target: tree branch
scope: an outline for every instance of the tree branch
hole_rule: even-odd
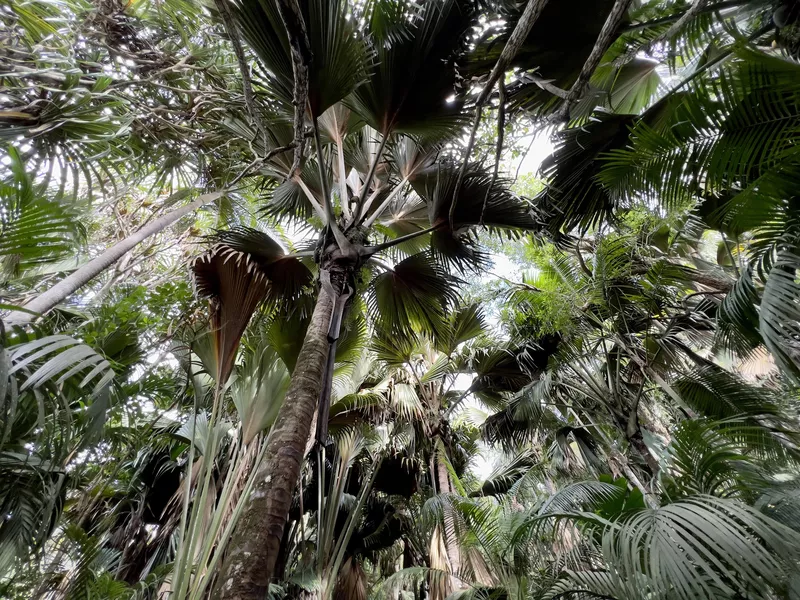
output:
[[[398,245],[407,241],[434,231],[443,225],[440,223],[428,228],[402,236],[374,246],[369,246],[365,247],[363,256],[370,257],[378,252]]]
[[[264,137],[266,142],[268,129],[262,121],[260,115],[257,110],[249,70],[241,43],[239,39],[237,28],[232,16],[226,0],[215,0],[215,3],[222,19],[223,24],[232,44],[242,78],[245,103],[252,119],[257,129]]]
[[[248,165],[239,175],[235,177],[233,181],[229,183],[227,187],[231,188],[244,177],[250,174],[250,171],[255,167],[268,161],[275,156],[288,151],[296,147],[295,141],[289,142],[289,144],[275,148],[269,151],[265,156],[257,158]]]
[[[480,123],[483,106],[488,98],[496,82],[505,72],[508,65],[521,48],[525,40],[547,4],[549,0],[529,0],[523,13],[509,38],[489,76],[489,78],[476,102],[476,111],[468,144],[466,149],[464,158],[455,187],[449,213],[450,225],[453,229],[453,221],[456,207],[471,153],[475,143],[476,134]]]
[[[568,97],[568,91],[562,89],[552,84],[552,80],[546,80],[534,74],[526,73],[522,75],[522,79],[526,79],[533,83],[542,89],[560,98],[565,99]]]
[[[590,279],[593,278],[593,274],[586,264],[583,258],[580,248],[576,246],[576,255],[580,266],[582,270]]]
[[[291,178],[300,168],[303,156],[304,138],[304,121],[308,98],[309,78],[309,66],[313,58],[307,33],[301,10],[296,0],[277,0],[277,6],[289,40],[294,78],[293,103],[295,107],[293,128],[295,148],[294,158],[290,173]]]
[[[506,92],[505,83],[501,78],[498,82],[499,99],[497,129],[497,138],[494,167],[491,180],[485,195],[482,206],[479,223],[483,225],[485,212],[488,200],[495,185],[498,176],[503,147],[506,116],[505,112]]]
[[[613,42],[614,38],[619,31],[619,27],[630,5],[633,0],[616,0],[616,1],[603,26],[595,44],[578,77],[570,89],[562,107],[552,116],[553,120],[557,122],[569,121],[569,117],[572,106],[582,96],[589,81],[599,65],[602,58]]]
[[[81,266],[55,285],[26,304],[23,311],[14,311],[5,319],[8,324],[20,325],[31,322],[37,315],[45,313],[74,293],[110,266],[114,264],[128,252],[144,240],[171,225],[182,217],[223,196],[224,191],[202,194],[192,202],[182,207],[170,211],[144,226],[131,235],[113,245],[91,260]]]
[[[641,49],[648,55],[653,47],[671,38],[683,28],[687,23],[698,15],[708,3],[708,0],[695,0],[690,8],[676,21],[671,25],[667,31],[650,41],[646,46]]]

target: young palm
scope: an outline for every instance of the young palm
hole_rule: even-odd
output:
[[[540,249],[539,273],[513,289],[506,307],[516,336],[524,340],[543,339],[542,332],[558,330],[557,351],[542,375],[483,423],[485,439],[516,451],[547,440],[553,442],[552,457],[569,463],[570,446],[581,451],[585,463],[619,474],[641,488],[651,502],[660,477],[659,447],[670,439],[669,424],[698,416],[714,419],[740,419],[761,430],[764,437],[776,441],[794,438],[779,422],[788,400],[767,386],[753,384],[723,365],[729,362],[714,319],[717,306],[709,285],[721,289],[733,281],[722,267],[702,260],[689,233],[691,220],[675,233],[662,221],[657,219],[654,226],[646,225],[640,230],[618,222],[618,233],[596,234],[573,250]],[[594,254],[587,262],[581,254],[590,246]]]

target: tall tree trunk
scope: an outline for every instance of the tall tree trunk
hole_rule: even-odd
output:
[[[329,348],[327,334],[335,300],[329,292],[321,287],[313,315],[284,401],[270,435],[270,441],[247,505],[233,534],[219,581],[218,597],[224,600],[262,600],[266,595],[274,570],[293,492],[296,487],[306,446],[321,390]]]
[[[446,553],[451,575],[450,580],[450,591],[463,589],[464,585],[457,576],[461,569],[461,555],[456,530],[445,527],[443,536]],[[436,461],[438,493],[443,494],[454,494],[455,490],[450,477],[450,474],[443,460],[437,456]],[[445,510],[449,512],[453,509],[446,505]],[[455,515],[452,515],[454,525],[455,523]]]
[[[24,308],[35,313],[44,314],[78,290],[121,258],[130,250],[150,236],[161,231],[187,214],[220,197],[222,193],[216,192],[199,196],[194,202],[165,214],[140,229],[135,233],[107,249],[48,290],[26,304]],[[14,311],[5,320],[8,325],[21,325],[32,321],[37,315],[24,312]]]

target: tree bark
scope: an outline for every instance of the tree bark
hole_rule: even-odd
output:
[[[274,570],[293,492],[296,487],[322,384],[329,350],[327,335],[335,298],[322,287],[284,402],[270,435],[270,441],[247,505],[233,534],[219,581],[220,588],[215,596],[224,600],[262,600],[266,595]]]
[[[50,310],[69,296],[74,293],[125,255],[130,250],[150,236],[161,231],[187,214],[220,197],[222,193],[216,192],[199,196],[194,202],[165,214],[140,229],[135,233],[107,249],[101,254],[79,268],[60,282],[25,305],[24,308],[34,313],[43,314]],[[38,315],[14,310],[5,320],[8,325],[19,325],[31,322]]]

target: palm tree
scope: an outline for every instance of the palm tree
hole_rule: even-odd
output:
[[[251,140],[260,157],[245,175],[274,180],[268,211],[307,220],[320,231],[314,249],[288,253],[268,237],[251,230],[221,233],[218,245],[195,266],[198,289],[212,298],[223,362],[229,361],[237,339],[259,302],[297,299],[312,278],[304,259],[314,258],[322,286],[312,292],[312,314],[283,409],[279,416],[261,478],[233,542],[221,588],[223,597],[244,597],[267,588],[318,400],[325,385],[327,364],[347,302],[357,310],[365,295],[369,312],[392,336],[407,335],[416,327],[436,332],[456,297],[450,266],[466,270],[481,259],[468,230],[480,223],[491,229],[529,229],[536,226],[526,206],[475,163],[461,171],[446,142],[460,131],[463,100],[446,101],[457,90],[454,64],[466,49],[465,37],[478,13],[470,2],[451,2],[427,6],[401,18],[405,9],[391,3],[377,3],[351,17],[345,3],[310,3],[304,10],[305,28],[313,55],[321,58],[309,73],[306,117],[311,126],[315,154],[299,166],[293,157],[276,153],[295,144],[292,121],[282,117],[295,97],[294,72],[279,12],[250,2],[233,8],[239,27],[266,69],[269,99],[260,109],[266,133]],[[358,280],[364,267],[378,272],[364,287]],[[356,34],[353,27],[362,18],[369,36]],[[241,131],[241,121],[231,122],[232,131]]]
[[[274,448],[275,456],[264,467],[264,484],[240,528],[242,553],[267,565],[253,589],[265,589],[282,530],[284,517],[314,413],[313,408],[325,382],[326,336],[334,342],[338,333],[329,326],[329,314],[338,322],[348,297],[358,289],[354,273],[394,247],[430,235],[433,252],[427,257],[441,264],[475,262],[479,255],[458,236],[459,228],[482,223],[491,226],[534,227],[532,220],[522,211],[499,220],[493,195],[499,192],[494,176],[489,178],[465,158],[460,170],[441,145],[460,117],[460,101],[442,105],[442,99],[456,91],[451,69],[446,64],[465,49],[457,41],[474,18],[469,7],[449,3],[427,9],[401,23],[398,32],[387,33],[387,20],[397,16],[395,5],[374,4],[361,17],[372,42],[352,33],[344,5],[300,7],[292,3],[270,10],[245,3],[232,12],[238,24],[226,23],[233,39],[238,28],[267,69],[268,106],[261,110],[259,129],[269,132],[253,140],[258,156],[251,167],[268,176],[276,174],[287,179],[272,192],[271,211],[314,216],[325,227],[314,252],[323,284],[298,362],[303,370],[295,372],[285,420],[279,419]],[[398,333],[414,322],[436,329],[434,302],[423,306],[421,298],[449,299],[446,285],[414,286],[403,274],[426,267],[421,254],[412,254],[375,280],[369,307],[380,310],[379,322]],[[272,295],[296,296],[298,286],[283,279],[286,264],[309,280],[300,260],[310,251],[288,254],[265,240],[259,257],[251,239],[241,243],[229,235],[208,259],[220,263],[238,255],[254,281],[261,278],[263,290],[246,299],[248,309]],[[569,114],[590,79],[602,77],[596,70],[605,51],[622,57],[631,42],[622,28],[627,4],[618,2],[611,6],[608,18],[599,20],[587,46],[588,56],[560,101],[550,105],[557,114]],[[627,434],[654,474],[658,468],[642,442],[635,409],[623,409]],[[233,598],[249,585],[241,575],[252,570],[237,563],[238,550],[233,551],[226,576]],[[316,160],[303,165],[297,150],[304,145],[302,119],[310,121]],[[420,226],[418,214],[408,210],[407,183],[428,210],[429,220]],[[652,79],[644,79],[647,92],[637,92],[621,105],[636,108],[646,104],[654,93]],[[370,228],[391,213],[394,218],[384,221],[386,241],[369,246]],[[622,82],[628,76],[642,84],[641,68],[605,75],[607,81]],[[236,327],[225,334],[227,344],[234,343],[251,310],[238,314]],[[299,99],[306,110],[303,116],[280,120]],[[286,34],[287,7],[302,18]],[[414,303],[403,301],[398,282],[419,296]],[[373,51],[378,68],[370,71],[364,60]],[[338,186],[331,186],[327,162],[331,162]],[[269,545],[258,543],[258,532],[268,532]],[[324,56],[324,63],[309,63],[310,56]],[[687,13],[681,26],[701,13]],[[221,289],[209,289],[213,298],[221,298]],[[340,41],[340,51],[331,54],[328,49]],[[427,281],[445,281],[437,273]],[[279,153],[294,149],[291,159]],[[358,130],[358,120],[371,128]],[[544,215],[554,212],[542,205]],[[574,206],[558,214],[569,215]]]
[[[124,3],[109,0],[97,6],[76,0],[57,7],[31,2],[18,3],[3,12],[4,98],[0,118],[0,132],[5,158],[0,167],[3,182],[0,256],[6,272],[36,277],[33,267],[50,261],[50,279],[64,278],[40,291],[26,311],[45,313],[73,294],[147,238],[210,201],[180,203],[198,191],[220,195],[213,184],[214,172],[227,170],[227,157],[209,149],[225,142],[216,131],[218,103],[238,97],[221,83],[230,71],[227,44],[214,32],[200,28],[202,8],[183,3],[168,15],[149,6],[127,11]],[[131,193],[145,195],[157,215],[162,204],[175,210],[163,213],[134,232],[76,272],[58,262],[67,256],[66,245],[76,254],[82,237],[80,223],[99,205],[116,211]],[[36,316],[23,311],[12,312],[6,320],[18,324],[28,323]],[[16,306],[13,289],[4,294],[6,301]],[[86,42],[75,46],[77,38]]]
[[[797,290],[788,273],[793,272],[795,245],[792,193],[787,187],[796,170],[791,140],[799,125],[794,101],[798,69],[790,41],[779,31],[771,8],[755,1],[728,8],[730,19],[743,33],[735,37],[721,27],[702,11],[692,16],[694,26],[686,25],[688,33],[680,48],[688,66],[678,69],[678,82],[644,102],[645,110],[618,114],[597,113],[588,124],[561,132],[559,147],[545,168],[551,186],[536,201],[548,230],[555,239],[589,229],[641,202],[657,202],[670,211],[694,205],[694,220],[685,225],[713,230],[720,239],[720,249],[727,257],[723,269],[736,280],[733,285],[708,282],[709,300],[720,300],[719,325],[730,348],[746,355],[764,343],[783,370],[797,372],[792,332],[798,319],[794,309]],[[702,44],[711,41],[720,45],[720,53],[711,61],[692,62]],[[763,47],[774,39],[774,51]],[[760,304],[759,315],[754,314],[754,305]],[[753,134],[764,129],[763,137]]]
[[[721,598],[786,594],[797,562],[796,257],[797,12],[788,2],[464,1],[358,3],[305,1],[125,4],[116,0],[48,4],[21,1],[1,10],[4,93],[0,137],[15,145],[0,163],[0,253],[5,311],[45,293],[30,309],[43,313],[72,294],[74,303],[32,326],[7,328],[0,353],[0,501],[0,578],[4,594],[28,597],[48,590],[65,597],[153,595],[246,597],[287,594],[363,597],[415,577],[415,596],[499,597]],[[499,231],[536,231],[538,239],[517,249],[537,268],[499,299],[509,340],[484,338],[479,307],[458,305],[460,285],[485,269],[484,241]],[[568,123],[546,167],[546,189],[530,203],[513,196],[499,175],[508,122]],[[150,227],[183,213],[161,210],[195,192],[222,193],[215,217],[203,213],[168,252],[148,256],[149,240],[110,274],[102,269],[152,228],[119,212],[141,197]],[[211,334],[184,334],[206,320],[184,277],[187,237],[213,230],[210,249],[193,262],[194,290],[211,301]],[[472,150],[485,112],[498,117],[494,166]],[[466,467],[480,436],[499,463],[482,481]],[[88,279],[64,265],[85,246],[103,250]]]
[[[660,446],[670,441],[669,424],[700,416],[716,419],[744,419],[773,441],[795,439],[779,422],[788,400],[765,385],[747,381],[724,366],[730,362],[726,332],[715,325],[716,296],[733,282],[722,266],[713,267],[702,260],[684,225],[675,233],[661,220],[642,219],[635,211],[625,219],[638,224],[634,229],[620,221],[617,232],[594,236],[573,250],[562,251],[551,246],[539,249],[538,274],[511,288],[507,312],[516,337],[529,342],[557,332],[555,356],[525,389],[483,423],[484,438],[516,452],[527,449],[530,444],[551,441],[559,454],[572,443],[583,455],[583,462],[627,477],[653,504],[661,476]],[[588,262],[581,256],[588,244],[593,245],[593,259]],[[700,269],[689,266],[695,259]]]

